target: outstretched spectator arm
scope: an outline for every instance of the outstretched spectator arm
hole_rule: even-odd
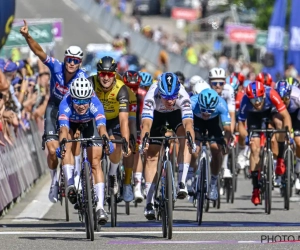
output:
[[[9,84],[5,77],[5,76],[1,70],[0,71],[0,91],[5,91],[9,89]]]

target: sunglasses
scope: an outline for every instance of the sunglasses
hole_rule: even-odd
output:
[[[78,105],[85,105],[90,103],[91,99],[78,99],[72,98],[72,100],[73,104]]]
[[[76,66],[76,64],[80,64],[81,62],[81,60],[77,58],[71,57],[66,57],[65,60],[67,63],[72,63],[73,62]]]
[[[201,113],[210,114],[210,115],[214,113],[215,111],[215,109],[208,109],[200,108],[200,111]]]
[[[250,101],[252,104],[261,103],[263,101],[264,97],[258,97],[250,99]]]
[[[178,94],[176,95],[171,96],[167,96],[162,94],[160,94],[161,98],[167,100],[174,100],[178,98]]]
[[[210,83],[214,86],[217,86],[219,84],[221,86],[222,86],[226,83],[224,82],[212,82]]]
[[[115,76],[116,72],[103,71],[99,71],[98,74],[100,77],[105,77],[106,75],[110,78],[111,78]]]

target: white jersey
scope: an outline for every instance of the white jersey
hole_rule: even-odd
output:
[[[287,109],[289,113],[293,113],[297,110],[300,109],[300,89],[298,87],[292,86],[290,98],[290,103],[288,107],[287,108]]]
[[[235,96],[233,87],[229,84],[224,84],[224,86],[223,90],[221,94],[221,96],[226,102],[228,107],[228,111],[231,112],[235,112],[236,108],[235,103]]]
[[[153,119],[154,117],[154,111],[156,111],[162,113],[167,113],[180,109],[181,111],[182,116],[182,120],[188,118],[193,119],[193,115],[191,102],[190,98],[188,94],[184,88],[185,87],[181,85],[178,98],[172,108],[168,108],[162,103],[160,95],[158,93],[158,85],[159,84],[156,83],[152,84],[146,95],[144,99],[144,102],[142,114],[142,119]]]

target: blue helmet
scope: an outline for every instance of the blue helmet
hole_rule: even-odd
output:
[[[159,80],[158,83],[159,92],[163,98],[167,99],[170,98],[172,99],[178,96],[179,91],[181,86],[178,78],[176,74],[170,72],[166,72],[161,75]]]
[[[231,85],[232,86],[234,90],[238,90],[237,89],[240,84],[238,78],[236,76],[230,75],[232,76],[228,76],[226,79],[226,83]]]
[[[148,87],[153,83],[153,79],[151,74],[147,72],[139,72],[140,75],[142,79],[140,85],[140,87]]]
[[[219,96],[217,92],[214,90],[209,88],[207,89],[202,90],[198,96],[198,102],[200,109],[214,110],[217,106],[219,102]]]
[[[292,87],[289,83],[289,82],[285,80],[281,80],[276,83],[275,90],[277,91],[281,98],[286,97],[290,97]]]

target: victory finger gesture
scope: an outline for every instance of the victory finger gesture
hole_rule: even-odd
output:
[[[24,21],[24,26],[21,27],[20,32],[25,38],[27,38],[29,34],[28,31],[28,26],[26,20],[22,20]]]

